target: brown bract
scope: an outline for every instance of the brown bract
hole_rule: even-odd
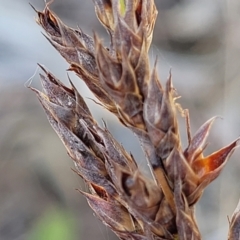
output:
[[[197,240],[201,238],[194,216],[194,206],[201,196],[206,186],[218,176],[237,145],[238,139],[229,145],[206,157],[203,154],[208,134],[213,122],[214,118],[203,124],[191,139],[190,126],[187,126],[189,141],[188,147],[184,150],[181,146],[176,113],[176,98],[172,84],[172,77],[171,73],[164,87],[160,83],[157,73],[157,60],[152,70],[150,70],[148,52],[151,43],[157,11],[153,0],[125,0],[120,7],[120,0],[94,0],[96,15],[110,35],[110,45],[106,48],[97,35],[89,36],[80,29],[72,29],[67,26],[46,6],[42,13],[36,10],[38,15],[37,22],[46,32],[46,38],[66,60],[70,64],[69,70],[74,71],[86,84],[96,97],[100,105],[112,113],[138,137],[152,173],[154,179],[150,179],[142,174],[133,156],[125,151],[122,145],[117,142],[105,126],[101,128],[93,117],[84,100],[72,83],[70,88],[63,85],[56,77],[41,66],[44,74],[40,74],[43,90],[42,92],[33,88],[45,111],[50,123],[64,144],[69,155],[73,160],[78,174],[83,178],[89,187],[89,193],[80,191],[86,198],[90,206],[101,220],[113,230],[120,239],[182,239]],[[231,231],[229,239],[237,239],[234,234],[239,213],[235,213],[231,225]]]

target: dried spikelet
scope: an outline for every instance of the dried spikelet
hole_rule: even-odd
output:
[[[229,229],[228,240],[235,240],[240,239],[240,200],[239,202],[236,209],[235,210],[231,218],[230,225]]]
[[[201,196],[206,186],[218,176],[237,145],[238,139],[225,147],[207,157],[203,155],[207,137],[214,120],[210,119],[200,128],[191,139],[188,125],[189,145],[184,151],[181,146],[176,113],[177,106],[175,99],[171,73],[164,89],[160,84],[156,69],[156,62],[152,71],[149,66],[148,51],[151,43],[157,11],[153,0],[94,0],[96,15],[110,35],[111,43],[109,47],[105,47],[95,33],[93,38],[78,29],[72,29],[63,24],[57,16],[46,6],[42,13],[36,10],[38,16],[37,23],[43,27],[46,32],[46,37],[49,41],[66,60],[70,65],[69,70],[74,71],[87,85],[99,101],[101,105],[114,114],[123,124],[134,132],[138,137],[153,175],[153,181],[142,174],[134,158],[115,140],[106,127],[100,127],[94,119],[84,100],[71,82],[71,88],[66,87],[53,75],[41,66],[44,74],[40,76],[44,92],[31,88],[37,95],[46,113],[50,123],[64,144],[77,169],[77,173],[83,178],[89,187],[89,193],[80,191],[86,198],[90,206],[101,220],[113,230],[120,239],[182,239],[197,240],[201,238],[194,216],[194,206]],[[237,212],[232,219],[229,239],[239,239],[234,235]]]

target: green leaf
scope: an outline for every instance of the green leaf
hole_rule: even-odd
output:
[[[121,15],[124,15],[126,7],[125,4],[125,0],[120,0],[120,11]]]
[[[45,212],[45,213],[40,219],[33,227],[32,231],[27,239],[30,240],[75,240],[76,238],[75,224],[74,221],[73,216],[71,216],[69,212],[64,211],[61,209],[53,209]]]

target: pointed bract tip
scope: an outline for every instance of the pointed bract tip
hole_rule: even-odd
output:
[[[37,13],[39,13],[39,12],[29,1],[29,4],[33,10]]]
[[[43,70],[45,74],[48,74],[48,72],[44,66],[45,65],[43,65],[39,63],[36,64]]]
[[[43,1],[45,2],[45,9],[48,9],[50,5],[54,2],[54,0],[50,0],[48,3],[47,0]]]

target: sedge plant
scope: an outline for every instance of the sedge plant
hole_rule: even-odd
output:
[[[37,23],[45,30],[47,39],[69,64],[69,70],[74,72],[85,83],[95,96],[97,103],[117,117],[120,123],[133,132],[139,140],[153,178],[143,175],[133,155],[127,152],[124,148],[113,136],[104,123],[101,127],[92,115],[81,94],[69,79],[71,87],[67,87],[50,72],[40,65],[43,72],[40,76],[43,90],[32,89],[36,94],[45,111],[51,125],[63,143],[76,168],[76,172],[87,184],[89,192],[79,191],[87,200],[89,205],[101,221],[108,226],[120,239],[127,240],[175,240],[200,240],[201,236],[195,216],[194,210],[205,189],[212,181],[218,177],[238,143],[238,139],[219,150],[207,156],[203,154],[210,129],[215,119],[213,118],[204,123],[193,136],[191,136],[189,115],[187,111],[182,111],[177,102],[177,96],[173,86],[171,73],[164,86],[160,83],[155,64],[151,70],[149,62],[148,51],[151,45],[157,10],[153,0],[93,0],[97,17],[109,34],[110,44],[106,47],[96,33],[90,36],[83,32],[80,28],[74,29],[67,26],[52,12],[48,3],[42,12],[35,9],[37,16]],[[185,115],[188,138],[188,146],[184,150],[181,145],[177,116],[179,109]],[[240,217],[238,206],[230,221],[228,240],[239,240]]]

